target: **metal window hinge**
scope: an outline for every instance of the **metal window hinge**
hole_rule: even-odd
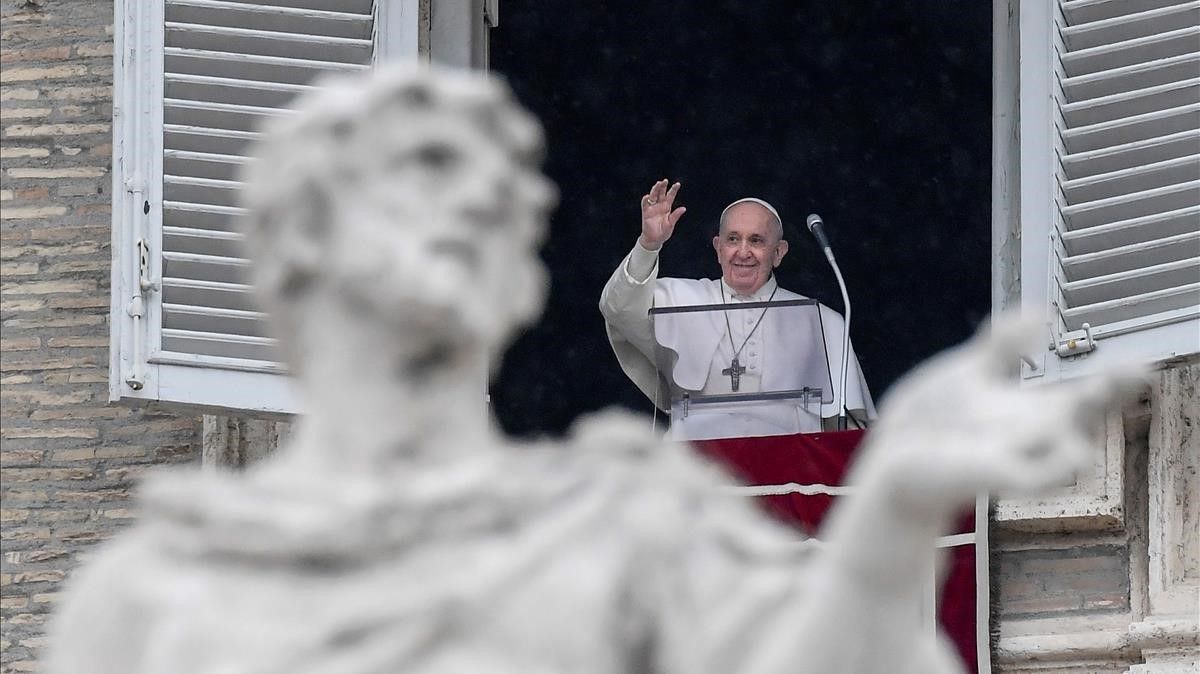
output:
[[[150,292],[156,292],[161,288],[159,284],[152,281],[150,277],[150,258],[148,245],[144,239],[139,239],[136,244],[138,259],[138,284],[139,292],[143,294]]]
[[[1082,329],[1061,335],[1057,343],[1051,345],[1050,350],[1054,351],[1058,356],[1064,358],[1088,353],[1096,349],[1096,342],[1089,323],[1082,323]]]
[[[137,283],[136,292],[131,298],[125,312],[133,319],[131,366],[125,378],[125,382],[132,390],[139,391],[144,387],[145,379],[144,366],[145,336],[145,298],[148,293],[158,291],[160,286],[150,279],[150,258],[148,245],[144,239],[138,239],[136,243],[136,253],[138,262]]]
[[[124,181],[124,187],[126,191],[132,194],[140,195],[145,193],[145,181],[142,180],[140,174],[135,174]]]
[[[124,379],[125,383],[133,390],[138,391],[143,388],[145,379],[142,362],[143,340],[142,333],[144,326],[144,310],[145,304],[141,293],[132,296],[127,306],[126,311],[133,321],[132,340],[133,344],[130,362],[130,367]]]
[[[488,27],[494,28],[498,27],[499,21],[499,0],[483,0],[483,9],[485,22]]]

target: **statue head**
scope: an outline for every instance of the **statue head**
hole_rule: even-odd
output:
[[[354,321],[374,322],[395,335],[398,342],[441,349],[476,350],[495,356],[517,330],[541,313],[547,275],[536,254],[556,191],[539,170],[544,141],[539,123],[516,103],[506,85],[490,75],[409,65],[382,67],[367,74],[325,81],[296,100],[294,111],[268,125],[246,179],[247,242],[255,263],[256,283],[266,309],[271,313],[282,347],[294,366],[307,348],[294,343],[304,321],[320,320],[318,304],[344,303]]]

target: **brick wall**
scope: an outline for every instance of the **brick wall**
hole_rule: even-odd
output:
[[[1109,612],[1127,612],[1130,607],[1129,549],[1127,545],[1076,545],[1070,537],[1025,535],[1020,538],[1023,545],[1045,544],[1046,548],[999,551],[1001,581],[995,590],[1000,606],[1000,619],[1048,618]]]
[[[112,71],[112,3],[89,0],[1,0],[0,5],[0,289],[0,441],[0,487],[3,503],[0,513],[0,672],[34,672],[44,624],[63,580],[96,542],[108,537],[131,522],[130,487],[147,466],[198,460],[200,418],[112,406],[107,403],[107,319],[109,296]]]

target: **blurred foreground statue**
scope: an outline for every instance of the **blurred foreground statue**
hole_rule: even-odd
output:
[[[555,191],[537,169],[543,141],[538,125],[495,78],[401,68],[331,85],[300,100],[300,111],[270,128],[248,184],[249,232],[260,289],[304,392],[307,411],[287,448],[242,475],[176,471],[146,481],[139,521],[74,576],[52,631],[50,673],[161,674],[593,673],[948,672],[958,663],[918,625],[919,591],[934,554],[934,539],[955,511],[982,490],[1041,487],[1068,479],[1088,451],[1087,423],[1125,387],[1114,378],[1067,387],[1019,390],[1009,370],[1027,344],[1022,330],[1007,324],[922,368],[895,389],[855,471],[862,495],[844,501],[818,547],[797,545],[795,533],[768,520],[749,499],[721,492],[728,479],[680,445],[662,442],[633,416],[609,412],[581,422],[566,441],[517,444],[496,436],[480,409],[486,363],[495,363],[515,330],[537,317],[546,288],[545,273],[535,253]]]

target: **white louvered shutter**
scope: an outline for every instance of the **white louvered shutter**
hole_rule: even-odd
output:
[[[417,0],[117,0],[117,55],[114,102],[114,240],[112,347],[110,397],[192,405],[202,409],[281,413],[298,412],[289,379],[249,285],[249,261],[243,258],[233,220],[240,214],[238,174],[263,119],[288,113],[285,107],[320,75],[366,70],[383,50],[391,57],[417,57]]]
[[[1022,17],[1022,43],[1021,130],[1023,145],[1048,140],[1051,150],[1039,162],[1036,151],[1027,151],[1022,159],[1023,182],[1048,180],[1050,206],[1041,211],[1036,190],[1024,190],[1022,212],[1023,282],[1023,303],[1036,302],[1049,305],[1054,353],[1045,359],[1045,374],[1064,376],[1085,372],[1100,363],[1130,358],[1162,360],[1200,352],[1200,2],[1173,0],[1059,0],[1050,3],[1049,29],[1044,38],[1048,59],[1037,58],[1038,31],[1029,29],[1036,17]],[[1050,78],[1039,81],[1036,68],[1048,68]],[[1051,103],[1045,115],[1039,115],[1041,100]],[[1022,2],[1023,13],[1040,3]],[[1036,219],[1044,214],[1044,228]]]
[[[162,301],[160,358],[195,360],[257,370],[276,370],[278,358],[262,314],[255,310],[247,279],[248,261],[240,257],[239,234],[233,231],[231,220],[238,212],[238,171],[263,119],[284,114],[284,107],[318,75],[368,69],[372,52],[371,0],[279,0],[274,4],[209,0],[166,0],[165,25],[163,122]]]

